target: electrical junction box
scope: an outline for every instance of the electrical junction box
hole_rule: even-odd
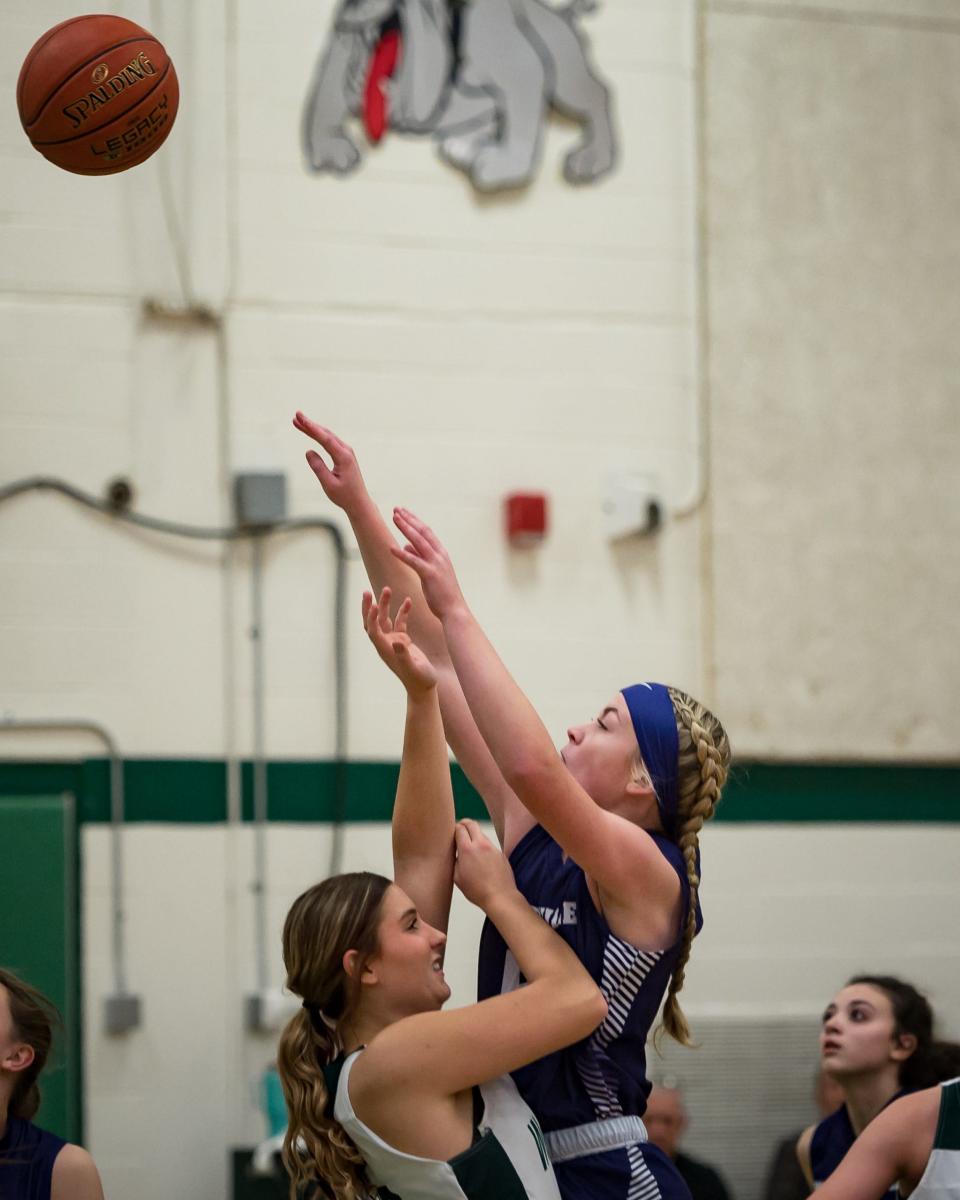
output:
[[[621,472],[608,475],[605,481],[602,505],[606,535],[609,540],[618,540],[632,536],[651,534],[661,526],[664,514],[664,504],[657,480],[650,474],[638,472]]]
[[[105,998],[104,1006],[104,1026],[106,1034],[117,1035],[122,1034],[136,1028],[141,1024],[142,1014],[141,1000],[139,996],[127,993],[116,993]]]
[[[301,1005],[301,1000],[282,989],[271,988],[247,994],[243,999],[244,1025],[248,1031],[261,1032],[279,1032]]]
[[[282,473],[243,472],[236,475],[234,481],[235,514],[238,525],[245,528],[255,528],[268,527],[283,522],[287,516],[286,478]]]

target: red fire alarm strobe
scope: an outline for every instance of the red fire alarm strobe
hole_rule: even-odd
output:
[[[544,493],[512,493],[505,498],[506,533],[512,545],[530,545],[542,541],[546,534],[547,520],[547,499]]]

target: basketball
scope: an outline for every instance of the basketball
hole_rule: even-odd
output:
[[[131,21],[114,15],[84,15],[62,22],[42,35],[26,56],[18,78],[17,99],[20,120],[33,146],[49,161],[70,172],[87,175],[104,175],[123,171],[148,159],[163,143],[171,131],[178,110],[179,90],[175,69],[159,40]]]

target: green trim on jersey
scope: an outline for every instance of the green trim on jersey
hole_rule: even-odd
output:
[[[474,1145],[448,1161],[467,1200],[527,1200],[527,1191],[516,1169],[493,1131],[488,1129]]]
[[[960,1151],[960,1078],[942,1086],[938,1122],[933,1146],[934,1150]]]

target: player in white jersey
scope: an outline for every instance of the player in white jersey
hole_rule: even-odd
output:
[[[384,660],[405,684],[408,704],[403,756],[395,806],[394,881],[365,872],[336,876],[315,885],[293,902],[284,926],[283,947],[288,986],[304,1003],[282,1033],[277,1061],[290,1115],[283,1156],[297,1189],[321,1180],[339,1200],[358,1200],[376,1190],[406,1200],[560,1200],[540,1128],[509,1076],[509,1071],[588,1036],[607,1015],[603,996],[570,948],[519,895],[508,863],[471,820],[455,823],[450,775],[433,669],[406,634],[407,601],[391,624],[388,591],[376,602],[364,595],[366,631]],[[530,983],[523,989],[446,1013],[439,1010],[451,992],[441,971],[453,881],[496,925]]]
[[[889,1188],[899,1185],[899,1194],[912,1200],[960,1200],[960,1078],[897,1099],[871,1121],[830,1177],[816,1192],[817,1200],[872,1200]]]

